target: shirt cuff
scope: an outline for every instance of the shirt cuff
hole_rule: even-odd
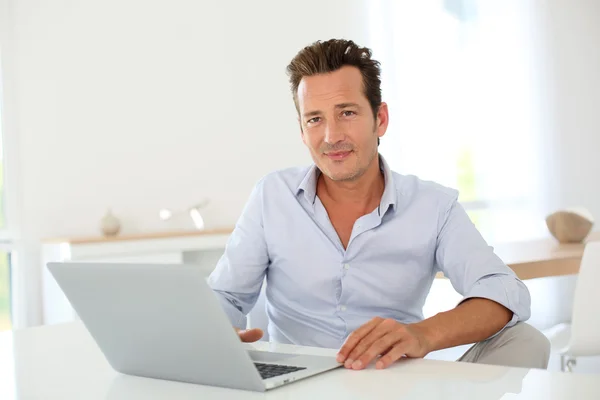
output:
[[[460,304],[465,301],[472,298],[482,298],[494,301],[510,310],[513,314],[511,320],[500,330],[486,339],[491,339],[507,328],[511,327],[527,318],[527,313],[521,307],[518,295],[511,298],[507,293],[518,293],[518,282],[514,277],[508,276],[491,276],[477,282],[459,303]],[[512,282],[507,282],[508,279]]]
[[[245,315],[223,294],[217,291],[215,291],[220,303],[223,310],[228,317],[231,323],[235,328],[242,329],[247,329],[247,319]]]

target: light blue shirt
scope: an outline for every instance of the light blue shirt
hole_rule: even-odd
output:
[[[464,299],[476,297],[494,300],[515,313],[507,327],[530,317],[530,296],[526,287],[485,242],[457,200],[458,191],[410,176],[401,175],[391,171],[380,155],[380,165],[384,175],[385,187],[379,207],[355,221],[347,249],[342,244],[328,217],[326,210],[316,194],[316,183],[320,172],[315,166],[282,170],[266,176],[256,185],[228,241],[224,254],[207,281],[217,294],[233,325],[245,329],[247,314],[255,304],[265,277],[269,337],[275,342],[334,348],[340,348],[350,333],[374,317],[392,318],[402,323],[413,323],[423,320],[422,310],[436,273],[441,270]]]

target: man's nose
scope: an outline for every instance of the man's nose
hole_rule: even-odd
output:
[[[334,144],[343,140],[345,135],[341,126],[338,121],[333,120],[333,121],[329,120],[325,128],[325,142],[329,144]]]

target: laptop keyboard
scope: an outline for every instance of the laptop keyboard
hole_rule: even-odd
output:
[[[258,363],[254,363],[260,374],[262,379],[266,379],[306,369],[307,368],[301,367],[296,367],[283,365],[271,364]]]

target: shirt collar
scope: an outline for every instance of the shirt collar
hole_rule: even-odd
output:
[[[313,206],[316,198],[316,192],[317,180],[321,172],[314,163],[309,169],[300,184],[297,189],[297,194],[301,191],[303,191],[304,196],[309,203]]]
[[[384,175],[384,190],[378,210],[380,216],[386,213],[390,206],[395,209],[397,205],[397,194],[393,174],[389,166],[381,154],[379,154],[379,166]],[[320,174],[320,171],[314,163],[309,169],[297,188],[297,195],[302,191],[304,196],[308,203],[314,206],[314,203],[316,199],[316,191],[317,181]]]

